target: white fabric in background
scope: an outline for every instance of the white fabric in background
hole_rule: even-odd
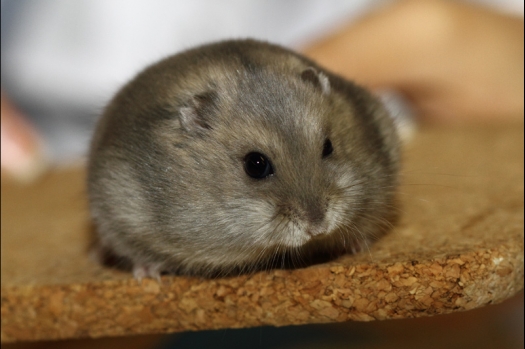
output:
[[[253,37],[295,47],[321,35],[334,26],[359,14],[369,5],[370,1],[324,0],[267,0],[263,1],[229,0],[203,0],[181,1],[157,0],[33,0],[22,2],[24,9],[11,30],[12,34],[6,48],[2,47],[2,73],[16,81],[16,92],[39,104],[71,104],[88,107],[102,104],[124,83],[137,72],[153,62],[184,49],[208,42],[231,38]]]
[[[1,55],[2,89],[19,104],[47,139],[52,157],[59,162],[68,161],[85,154],[91,133],[97,116],[116,90],[146,66],[164,57],[200,44],[223,39],[253,37],[296,48],[323,36],[343,23],[348,22],[374,7],[392,0],[2,0],[1,22],[2,28]],[[523,15],[523,1],[511,0],[474,0],[506,11]],[[399,99],[396,108],[404,105]]]

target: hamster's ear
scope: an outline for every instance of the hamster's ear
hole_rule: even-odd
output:
[[[323,73],[317,71],[314,67],[310,67],[306,69],[301,73],[301,80],[311,83],[315,86],[321,90],[324,95],[328,95],[330,92],[330,83],[328,77]]]
[[[209,121],[210,114],[215,110],[216,95],[215,91],[211,91],[196,95],[191,98],[187,105],[179,109],[180,113],[179,119],[182,128],[188,132],[203,131],[211,128]]]

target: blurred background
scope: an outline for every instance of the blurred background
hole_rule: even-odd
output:
[[[3,0],[1,26],[2,92],[42,136],[42,140],[47,148],[46,154],[53,162],[66,163],[85,156],[88,142],[95,122],[103,107],[118,89],[146,66],[175,53],[204,43],[232,38],[257,38],[296,48],[302,47],[326,34],[342,23],[359,15],[382,1],[331,1],[329,7],[323,0],[259,1],[225,0],[221,1],[178,1],[78,0],[74,1],[46,0]]]
[[[25,181],[32,180],[47,168],[82,163],[85,159],[91,135],[98,116],[114,93],[144,67],[164,57],[194,46],[223,39],[252,37],[281,44],[322,59],[321,49],[340,39],[340,31],[395,2],[384,0],[269,0],[263,1],[221,0],[164,1],[110,0],[1,0],[2,173]],[[368,323],[359,323],[237,330],[211,331],[160,336],[6,345],[6,348],[41,347],[99,347],[121,345],[130,348],[374,348],[523,348],[523,293],[502,304],[464,313],[428,318]],[[468,1],[501,15],[523,19],[523,1],[507,0]],[[413,97],[394,86],[386,86],[388,100],[395,116],[411,114]],[[519,75],[517,83],[523,85],[523,70],[514,73]],[[517,60],[523,61],[523,45]]]
[[[185,1],[143,0],[1,0],[1,78],[2,100],[2,169],[22,179],[29,179],[48,165],[65,165],[85,158],[90,137],[97,118],[113,94],[144,67],[176,52],[202,44],[223,39],[252,37],[284,45],[309,54],[335,71],[344,72],[345,59],[352,63],[354,47],[349,48],[341,54],[331,54],[340,58],[332,65],[317,51],[307,50],[341,30],[373,12],[395,2],[386,0],[290,0],[286,1],[272,0],[225,0],[221,1],[203,0]],[[523,17],[523,2],[515,0],[467,1],[478,4],[493,11]],[[395,88],[386,83],[387,96],[395,115],[408,114],[411,109]],[[349,78],[358,78],[359,72],[367,73],[367,69],[358,62],[347,64]],[[393,41],[381,32],[371,38],[383,45]],[[391,53],[382,53],[388,56],[380,58],[385,61],[392,58]],[[368,69],[373,71],[382,67],[372,64]],[[370,80],[366,75],[360,83],[366,83]],[[365,61],[368,53],[359,52]],[[425,29],[419,25],[412,32]],[[364,46],[360,44],[356,47],[362,51]],[[404,50],[403,43],[397,49]]]

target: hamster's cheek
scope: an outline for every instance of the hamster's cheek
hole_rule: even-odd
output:
[[[365,178],[356,174],[355,169],[351,166],[347,165],[343,165],[338,167],[334,173],[336,174],[334,177],[334,182],[336,190],[344,194],[351,194],[353,193],[358,194],[362,194],[362,188],[365,183]]]
[[[334,231],[342,225],[347,223],[349,219],[347,214],[345,214],[348,209],[348,205],[345,204],[345,201],[339,198],[334,198],[329,204],[326,213],[327,231],[330,232]]]
[[[327,223],[328,221],[330,231],[342,225],[348,225],[351,221],[353,214],[358,207],[360,200],[364,193],[364,186],[366,186],[366,179],[358,177],[350,166],[345,166],[340,168],[335,172],[339,175],[334,176],[335,189],[330,197],[329,204],[327,211]]]
[[[234,201],[230,202],[228,212],[228,219],[225,219],[230,223],[227,228],[230,238],[237,239],[242,242],[265,245],[268,237],[275,222],[274,207],[270,202],[263,200],[241,198]]]

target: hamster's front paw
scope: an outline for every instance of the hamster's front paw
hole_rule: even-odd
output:
[[[133,269],[133,275],[136,280],[140,283],[141,283],[142,279],[145,278],[150,278],[155,279],[160,283],[161,281],[160,276],[161,272],[159,264],[134,264]]]
[[[351,243],[347,246],[346,251],[347,253],[356,254],[362,252],[369,252],[370,250],[370,246],[372,243],[371,239],[367,238],[361,238],[359,239],[355,238],[357,239],[353,239]]]

